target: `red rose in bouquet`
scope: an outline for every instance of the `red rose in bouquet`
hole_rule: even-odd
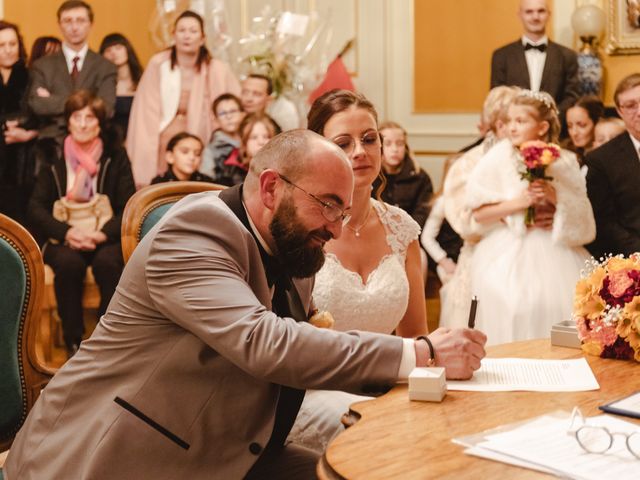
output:
[[[538,140],[532,141],[524,142],[520,147],[520,151],[525,167],[525,171],[521,172],[521,178],[526,180],[531,183],[537,180],[552,180],[553,178],[546,175],[546,171],[547,167],[560,157],[560,146]],[[525,216],[525,225],[533,225],[535,222],[535,208],[531,205],[527,210]]]

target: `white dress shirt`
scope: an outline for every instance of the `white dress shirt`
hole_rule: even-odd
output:
[[[630,132],[629,135],[634,146],[634,149],[640,161],[640,140],[635,138]]]
[[[530,89],[533,91],[540,91],[541,82],[547,53],[534,49],[525,50],[525,57],[528,69],[530,82]],[[535,45],[548,45],[548,39],[546,35],[538,41],[533,41],[524,36],[523,35],[522,40],[523,46],[529,43]]]
[[[82,69],[82,67],[88,51],[88,44],[84,45],[81,50],[77,51],[74,50],[64,43],[62,45],[62,51],[66,61],[69,73],[71,74],[73,67],[73,60],[76,56],[80,58],[77,63],[77,66],[79,73]]]

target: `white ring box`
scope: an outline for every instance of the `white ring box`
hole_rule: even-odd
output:
[[[416,367],[411,372],[408,379],[409,391],[409,400],[441,402],[447,392],[445,369],[441,367]]]
[[[565,321],[552,325],[550,336],[552,345],[574,348],[581,348],[581,342],[578,337],[578,333],[576,323],[573,319],[569,321]]]

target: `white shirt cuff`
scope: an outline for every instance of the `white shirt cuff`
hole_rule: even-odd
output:
[[[403,338],[403,349],[401,361],[398,373],[398,381],[403,382],[407,380],[410,373],[416,367],[415,340],[410,338]]]

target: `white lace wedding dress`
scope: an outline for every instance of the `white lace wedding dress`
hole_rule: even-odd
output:
[[[360,275],[343,267],[335,254],[327,254],[325,264],[317,274],[313,295],[317,309],[331,312],[335,321],[334,329],[342,331],[361,330],[389,334],[396,328],[407,308],[409,296],[409,283],[406,275],[405,262],[407,247],[419,236],[420,227],[407,213],[397,207],[384,204],[372,199],[374,209],[386,231],[386,239],[391,251],[382,257],[378,265],[364,282]],[[338,391],[323,391],[309,390],[306,394],[294,426],[289,436],[289,440],[319,452],[324,451],[328,442],[343,429],[339,420],[353,402],[371,398]],[[363,249],[367,240],[362,237]]]
[[[587,197],[585,182],[574,154],[564,150],[559,159],[548,167],[547,172],[556,191],[557,203],[551,230],[524,227],[524,212],[513,214],[494,224],[493,229],[477,244],[471,260],[471,290],[479,299],[476,327],[487,334],[489,345],[527,339],[548,337],[552,324],[570,319],[576,282],[589,254],[582,246],[595,238],[595,223],[591,206]],[[520,179],[519,171],[523,169],[518,151],[505,139],[489,150],[470,174],[467,189],[468,206],[473,209],[486,204],[497,203],[514,198],[527,186],[527,182]]]

